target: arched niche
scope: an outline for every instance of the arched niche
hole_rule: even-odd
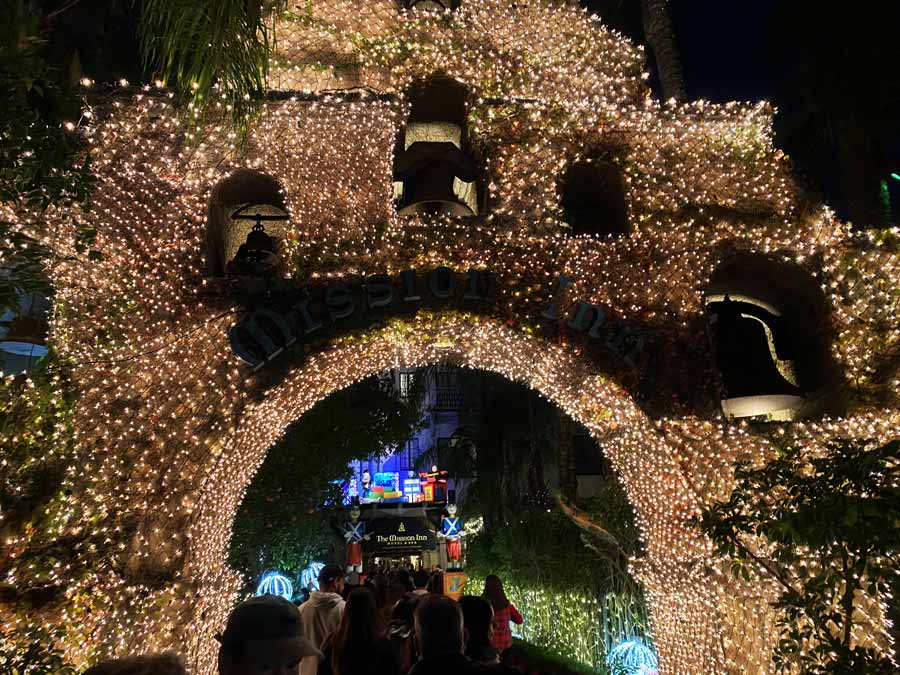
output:
[[[773,420],[789,420],[843,413],[844,404],[840,371],[832,357],[824,328],[829,306],[816,280],[800,266],[758,254],[740,254],[724,262],[711,276],[705,299],[723,392],[721,403],[724,414],[733,418],[762,417]]]
[[[255,224],[254,215],[262,215],[266,233],[277,238],[285,233],[287,228],[287,220],[271,220],[287,213],[281,186],[275,179],[263,173],[247,169],[238,169],[218,183],[213,189],[208,203],[206,237],[206,257],[208,273],[212,276],[225,276],[230,261],[235,259],[241,245],[245,243]]]
[[[561,181],[561,205],[564,220],[571,228],[574,235],[596,235],[614,237],[627,235],[630,231],[627,214],[625,183],[621,170],[611,162],[599,160],[580,160],[570,164]]]
[[[398,211],[401,215],[422,214],[443,214],[455,216],[472,216],[478,213],[477,167],[467,145],[466,114],[467,90],[462,84],[446,76],[439,75],[413,85],[409,91],[410,113],[395,154],[394,169],[394,194]]]
[[[409,10],[453,11],[460,6],[460,0],[400,0],[402,7]]]

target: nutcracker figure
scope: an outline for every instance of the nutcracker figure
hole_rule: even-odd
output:
[[[344,523],[343,531],[343,535],[347,543],[347,572],[351,572],[362,573],[362,557],[361,542],[370,539],[371,535],[366,533],[365,522],[359,520],[361,512],[358,506],[353,505],[350,510],[350,521]]]
[[[448,562],[448,569],[462,569],[462,564],[461,539],[465,535],[463,526],[459,517],[456,516],[457,508],[455,504],[449,503],[447,507],[448,516],[442,518],[442,527],[439,537],[446,539],[446,546]]]

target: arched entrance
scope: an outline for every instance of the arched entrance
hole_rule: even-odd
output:
[[[457,313],[436,316],[424,314],[380,328],[358,338],[338,339],[333,346],[308,358],[247,407],[236,431],[212,457],[188,530],[189,554],[184,575],[198,586],[199,599],[190,622],[190,659],[200,673],[212,671],[216,646],[213,636],[223,625],[237,581],[236,574],[224,564],[234,515],[245,489],[272,444],[290,424],[326,396],[368,376],[391,368],[421,366],[444,361],[490,371],[527,385],[555,403],[603,443],[633,505],[646,548],[646,557],[634,563],[634,573],[646,587],[663,672],[676,673],[728,672],[736,655],[721,636],[733,633],[733,617],[724,607],[745,604],[735,589],[706,565],[707,547],[689,521],[700,505],[696,494],[679,467],[674,451],[624,390],[598,372],[588,357],[496,321]],[[764,651],[768,646],[765,632],[742,646],[743,666],[766,653],[747,650],[751,644]],[[756,632],[753,626],[741,625],[741,632]]]

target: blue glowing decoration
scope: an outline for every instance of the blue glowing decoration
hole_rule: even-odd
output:
[[[256,590],[256,596],[269,594],[276,595],[291,601],[293,594],[293,589],[290,579],[279,572],[268,572],[262,578]]]
[[[606,658],[606,663],[613,675],[658,675],[658,660],[653,651],[638,640],[632,639],[620,643],[609,652]]]
[[[324,568],[325,564],[318,562],[313,562],[301,572],[300,578],[301,584],[303,588],[318,591],[319,589],[318,576],[320,571]]]

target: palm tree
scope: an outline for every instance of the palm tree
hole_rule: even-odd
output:
[[[881,182],[893,171],[899,149],[896,120],[900,117],[900,75],[896,66],[900,55],[900,48],[893,34],[900,15],[898,8],[863,4],[849,13],[845,7],[798,0],[785,6],[774,19],[774,34],[769,41],[774,51],[773,60],[785,64],[780,78],[779,113],[776,121],[779,144],[795,155],[797,167],[822,188],[827,187],[853,225],[862,228],[890,224],[881,193]]]
[[[664,98],[681,102],[685,100],[684,74],[675,38],[673,26],[668,10],[667,0],[641,0],[642,21],[645,37],[654,55]]]

